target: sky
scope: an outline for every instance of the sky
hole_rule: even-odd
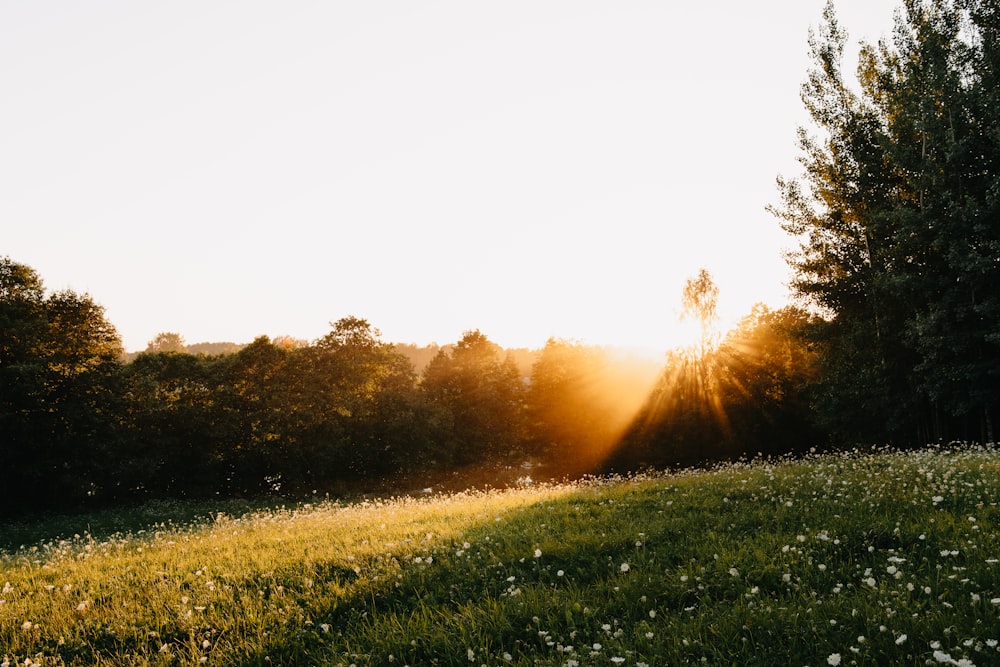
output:
[[[683,283],[705,267],[718,285],[721,323],[728,327],[759,301],[775,308],[787,304],[790,274],[782,254],[794,245],[765,207],[778,201],[775,177],[798,175],[796,127],[808,123],[798,93],[809,67],[807,33],[820,22],[824,0],[720,0],[709,4],[632,0],[379,1],[136,0],[0,0],[0,255],[35,268],[49,290],[73,289],[100,303],[129,351],[141,351],[158,332],[178,332],[189,342],[248,342],[261,335],[317,339],[348,314],[367,319],[390,343],[447,344],[476,328],[502,346],[540,348],[551,337],[663,351],[681,342],[686,330],[678,321]],[[850,35],[848,51],[891,34],[894,0],[839,0],[836,11]]]

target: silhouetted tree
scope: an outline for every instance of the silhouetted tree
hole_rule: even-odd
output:
[[[151,353],[160,352],[186,352],[188,351],[183,337],[179,333],[173,332],[160,332],[148,343],[145,352]]]
[[[504,355],[502,349],[479,331],[467,331],[450,352],[440,351],[425,370],[421,387],[431,402],[447,410],[451,419],[450,437],[446,449],[455,463],[491,460],[504,460],[522,453],[525,441],[524,384],[514,360]]]
[[[811,327],[812,339],[822,352],[822,379],[817,404],[818,413],[841,440],[886,440],[903,443],[942,437],[991,440],[993,416],[1000,405],[1000,339],[995,334],[1000,325],[1000,234],[997,190],[1000,185],[1000,120],[997,110],[998,19],[995,3],[978,0],[906,0],[899,17],[893,39],[861,50],[857,87],[845,83],[841,67],[846,36],[828,3],[820,31],[809,40],[814,64],[801,94],[819,135],[799,134],[804,175],[796,180],[780,180],[782,227],[799,240],[799,251],[791,257],[796,293],[825,316],[827,321]]]
[[[103,308],[87,296],[66,289],[46,296],[41,279],[32,268],[3,257],[0,261],[0,434],[0,469],[6,470],[2,511],[17,511],[19,503],[36,508],[102,497],[107,479],[99,464],[114,447],[119,416],[116,390],[122,347],[116,330],[105,318]]]

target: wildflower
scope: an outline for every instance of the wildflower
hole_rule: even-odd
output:
[[[907,634],[901,634],[895,641],[896,645],[901,645],[906,642],[907,638]]]
[[[31,631],[33,627],[34,627],[32,622],[30,621],[25,621],[22,625],[21,627],[22,631],[26,632]]]
[[[475,660],[475,653],[473,649],[469,648],[467,651],[467,656],[469,661],[472,662]]]
[[[729,569],[729,574],[734,577],[738,577],[739,576],[739,572],[737,568],[734,567]]]
[[[81,612],[86,611],[86,610],[88,606],[88,601],[84,600],[77,605],[76,610],[77,611]]]
[[[542,555],[542,553],[540,549],[535,549],[534,553],[534,557],[536,558],[540,558]]]
[[[620,664],[625,662],[625,657],[615,656],[611,658],[611,661],[616,664]]]
[[[656,615],[656,611],[654,610],[650,610],[648,613],[648,614],[651,619],[655,619]]]
[[[620,567],[620,571],[623,573],[629,572],[630,568],[630,567],[628,563],[622,563]]]
[[[560,577],[564,576],[564,571],[561,569],[557,571],[557,576]]]
[[[600,651],[602,648],[602,644],[598,643],[594,643],[591,648],[595,651]]]
[[[841,660],[841,653],[831,653],[827,658],[827,664],[832,666],[836,666],[840,664]]]

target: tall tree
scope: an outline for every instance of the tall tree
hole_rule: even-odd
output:
[[[406,421],[414,409],[416,375],[409,360],[392,345],[382,340],[380,331],[364,319],[349,316],[332,323],[331,331],[315,343],[317,367],[334,392],[329,395],[328,408],[333,410],[331,418],[341,424],[347,441],[348,455],[345,462],[352,473],[359,476],[396,472],[408,458],[407,450]]]
[[[31,501],[34,507],[102,496],[108,472],[98,466],[115,440],[119,417],[116,388],[123,349],[115,328],[106,320],[103,308],[89,296],[63,290],[46,296],[42,281],[31,268],[3,257],[0,261],[0,419],[0,468],[9,471],[5,502]],[[34,491],[44,488],[48,492],[40,497]]]
[[[840,437],[908,442],[930,437],[970,437],[990,439],[992,416],[997,407],[1000,309],[995,296],[1000,275],[997,217],[997,147],[995,6],[979,0],[907,0],[899,13],[893,41],[862,47],[856,84],[846,83],[841,68],[846,37],[829,2],[820,31],[809,38],[814,65],[801,93],[819,136],[800,131],[802,178],[778,181],[783,203],[776,210],[785,229],[799,240],[799,250],[789,258],[796,275],[793,285],[799,295],[826,315],[826,324],[812,328],[824,350],[825,379],[819,409]]]
[[[697,355],[703,357],[713,344],[713,339],[716,335],[715,327],[718,320],[717,306],[719,290],[707,269],[702,268],[696,277],[686,280],[682,293],[682,306],[681,319],[694,319],[699,323],[700,334]]]
[[[524,384],[513,357],[503,354],[503,349],[479,331],[468,331],[450,351],[441,350],[424,371],[421,387],[431,402],[445,409],[451,417],[451,435],[447,449],[454,461],[461,464],[484,460],[503,460],[521,452],[525,439],[524,404]]]

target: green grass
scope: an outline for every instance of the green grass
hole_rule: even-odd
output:
[[[1000,452],[992,448],[932,449],[904,453],[870,452],[811,457],[807,460],[732,465],[711,470],[431,497],[265,509],[178,524],[161,518],[144,529],[101,535],[81,533],[0,553],[0,664],[159,665],[657,665],[1000,664]],[[67,518],[49,533],[68,535]]]

